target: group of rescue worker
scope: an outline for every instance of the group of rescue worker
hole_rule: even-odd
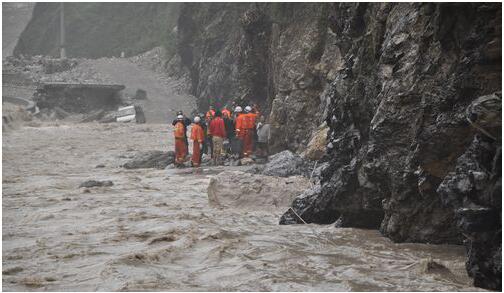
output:
[[[171,123],[174,127],[175,147],[175,165],[179,167],[183,166],[186,161],[188,156],[189,142],[187,135],[187,128],[191,126],[190,139],[192,142],[192,153],[191,162],[193,167],[198,167],[201,165],[202,155],[210,153],[212,161],[214,165],[219,165],[223,163],[223,156],[228,156],[236,159],[254,156],[255,157],[267,158],[268,154],[268,145],[270,137],[270,125],[265,123],[264,116],[261,116],[257,105],[252,106],[247,106],[243,109],[239,106],[234,107],[233,112],[226,106],[219,110],[211,106],[206,114],[201,113],[195,116],[192,121],[184,115],[182,111],[177,112],[177,118]]]

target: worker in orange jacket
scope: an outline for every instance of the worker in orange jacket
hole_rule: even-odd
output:
[[[245,113],[243,116],[242,114],[244,123],[243,127],[245,130],[243,138],[243,153],[244,157],[246,157],[252,155],[253,151],[253,141],[255,133],[255,126],[256,114],[252,113],[252,109],[250,106],[246,106],[245,109]]]
[[[186,136],[184,122],[184,116],[182,115],[178,115],[177,117],[177,121],[174,127],[175,147],[175,165],[179,167],[182,166],[185,161],[185,160],[187,153]]]
[[[234,152],[238,152],[240,156],[243,156],[243,144],[244,138],[246,134],[247,129],[244,127],[246,126],[245,115],[246,114],[242,113],[242,108],[239,106],[237,106],[234,112],[236,116],[235,119],[235,129],[236,137],[239,141],[239,147],[237,147],[234,151]]]
[[[193,167],[199,167],[201,163],[201,158],[200,153],[204,139],[204,131],[201,125],[200,126],[201,118],[197,116],[194,119],[194,123],[192,124],[191,131],[191,137],[190,137],[193,142],[192,164]]]

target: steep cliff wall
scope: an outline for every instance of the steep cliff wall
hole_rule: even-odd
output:
[[[162,45],[169,47],[171,42],[176,43],[172,31],[177,19],[179,4],[175,3],[65,3],[66,48],[68,57],[89,57],[93,58],[115,56],[119,56],[123,51],[129,56],[143,52]],[[59,56],[59,3],[37,3],[34,8],[32,18],[21,35],[14,50],[14,54],[37,55],[46,55]]]
[[[333,45],[334,37],[328,30],[328,12],[329,4],[321,3],[314,4],[300,3],[274,3],[248,4],[242,3],[214,4],[182,4],[178,26],[178,51],[180,58],[180,66],[190,78],[192,87],[192,94],[198,97],[200,110],[204,110],[211,104],[223,104],[235,101],[241,105],[252,104],[260,105],[261,113],[269,116],[274,128],[272,147],[274,151],[285,149],[298,150],[303,149],[309,141],[311,131],[317,127],[323,120],[320,97],[324,89],[328,84],[328,75],[334,73],[331,69],[339,67],[338,48]]]
[[[335,34],[344,62],[324,96],[329,102],[329,111],[326,120],[330,128],[328,135],[327,158],[330,164],[323,172],[322,184],[295,200],[293,206],[306,222],[329,223],[336,221],[339,226],[376,228],[395,241],[442,243],[465,243],[468,248],[468,270],[475,279],[476,285],[494,289],[501,288],[501,232],[500,109],[501,105],[500,94],[490,96],[492,100],[476,107],[478,97],[501,91],[501,4],[348,4],[333,5],[329,25]],[[282,217],[281,223],[300,222],[291,212]],[[489,117],[485,126],[478,128],[479,115]],[[479,109],[473,114],[471,109]]]

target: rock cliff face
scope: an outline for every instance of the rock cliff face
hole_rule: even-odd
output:
[[[326,79],[330,69],[339,66],[338,48],[331,44],[333,35],[328,33],[328,4],[283,3],[249,4],[237,3],[213,4],[183,4],[178,23],[178,51],[180,58],[179,68],[188,75],[192,86],[191,93],[198,98],[200,110],[206,110],[210,104],[223,104],[235,101],[242,105],[254,103],[260,105],[261,113],[267,115],[274,126],[272,135],[276,137],[272,146],[275,151],[286,149],[296,150],[304,148],[310,139],[310,134],[322,121],[322,116],[320,95],[328,83]]]
[[[190,69],[194,95],[200,99],[200,107],[207,108],[208,97],[222,97],[222,103],[232,99],[243,103],[259,103],[272,122],[272,150],[288,149],[302,151],[310,140],[313,132],[324,120],[329,127],[326,153],[321,161],[327,161],[320,184],[300,195],[293,203],[293,207],[306,222],[333,223],[345,227],[376,228],[393,241],[466,244],[468,248],[467,268],[478,286],[494,289],[501,288],[501,236],[500,181],[500,132],[487,137],[485,128],[469,122],[479,115],[471,113],[477,98],[501,91],[501,4],[466,4],[402,3],[278,4],[254,4],[184,5],[179,23],[179,50],[183,68]],[[500,93],[482,109],[500,113]],[[290,211],[281,218],[281,223],[301,223],[296,215]],[[500,114],[489,119],[500,128]]]
[[[501,288],[500,198],[501,186],[500,159],[500,133],[494,133],[491,139],[466,120],[477,119],[478,114],[470,114],[478,97],[501,91],[501,4],[354,4],[335,4],[331,12],[329,25],[336,38],[344,62],[324,96],[329,102],[329,111],[326,120],[329,127],[327,153],[329,167],[324,171],[321,185],[305,193],[293,202],[293,206],[306,222],[329,223],[336,221],[341,226],[376,228],[395,241],[442,243],[460,243],[464,238],[468,248],[468,269],[478,286],[494,289]],[[499,114],[491,115],[492,126],[500,129],[500,95],[495,95],[483,111]],[[280,222],[285,223],[300,221],[287,212]]]

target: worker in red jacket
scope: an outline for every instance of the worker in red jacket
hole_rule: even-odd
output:
[[[223,150],[223,141],[226,137],[226,131],[223,118],[222,120],[222,114],[218,109],[215,113],[214,119],[211,121],[208,130],[209,135],[212,137],[213,147],[213,154],[212,158],[215,166],[216,165],[220,164],[221,157]]]

